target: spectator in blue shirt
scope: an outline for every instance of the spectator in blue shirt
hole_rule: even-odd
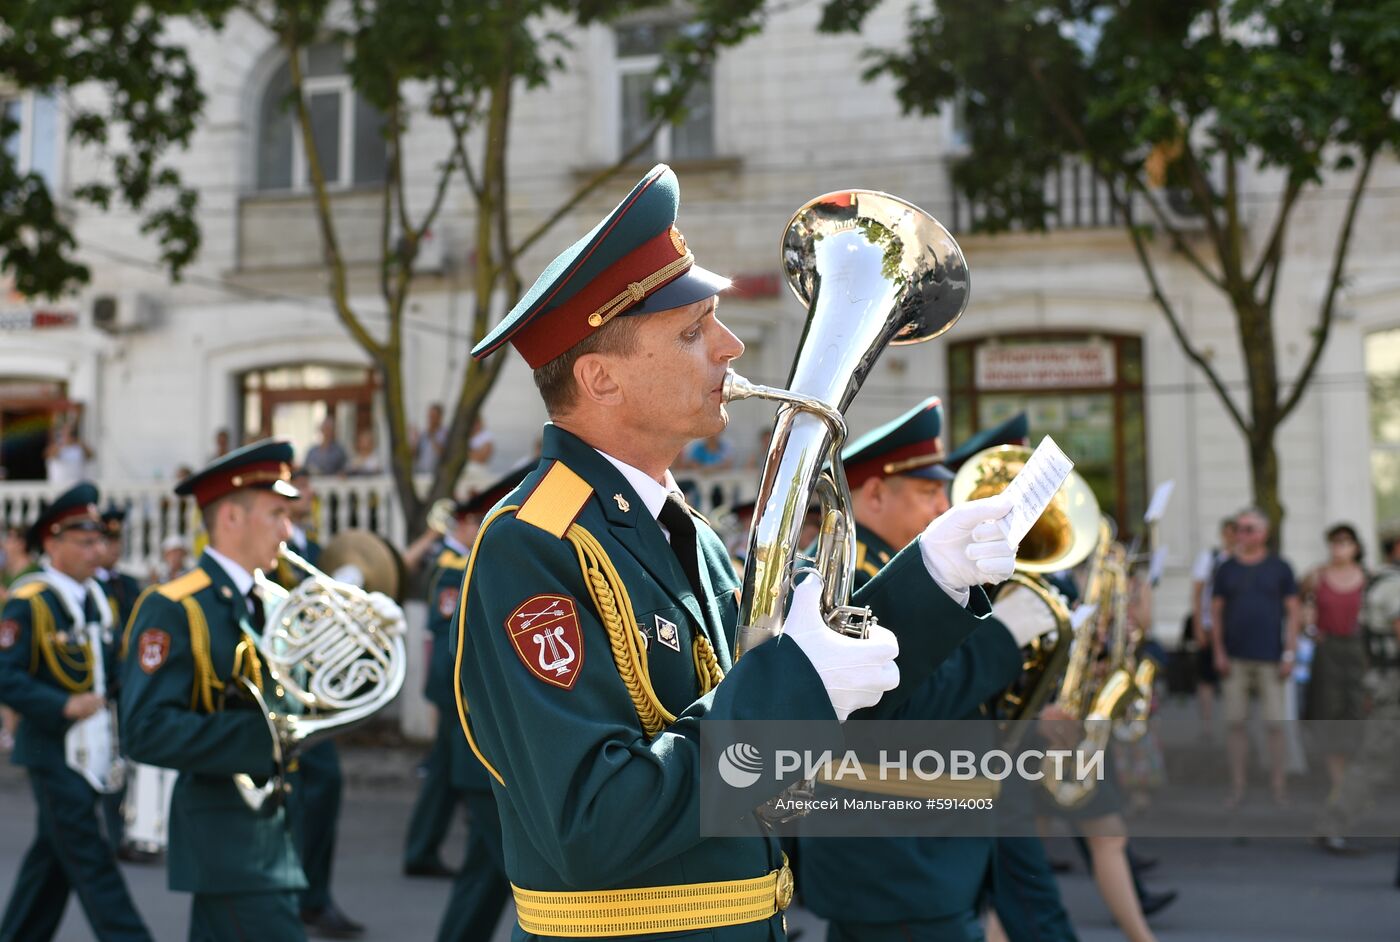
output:
[[[1236,807],[1243,799],[1246,786],[1247,742],[1246,724],[1251,693],[1258,694],[1269,731],[1272,794],[1277,805],[1286,801],[1283,721],[1287,719],[1285,685],[1292,676],[1300,627],[1300,606],[1297,583],[1290,565],[1268,549],[1269,520],[1261,510],[1250,508],[1236,516],[1234,554],[1217,568],[1212,587],[1212,639],[1216,668],[1223,681],[1223,697],[1228,733],[1227,741],[1232,787],[1230,807]]]

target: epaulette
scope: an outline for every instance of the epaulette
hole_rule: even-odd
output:
[[[197,567],[189,572],[171,581],[160,586],[158,590],[159,594],[172,601],[180,601],[209,586],[211,582],[209,575],[201,568]]]
[[[562,462],[555,461],[516,513],[518,519],[562,539],[594,491],[591,486]]]
[[[47,583],[37,580],[33,580],[25,583],[17,588],[13,589],[10,595],[15,598],[23,600],[29,600],[42,593],[47,586]]]
[[[854,563],[854,568],[858,571],[863,571],[868,575],[873,577],[879,573],[879,566],[872,560],[868,558],[869,552],[869,548],[864,542],[857,540],[856,547],[856,555]]]
[[[436,567],[459,570],[465,570],[468,558],[450,549],[444,549],[436,560]]]

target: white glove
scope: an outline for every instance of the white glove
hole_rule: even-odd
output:
[[[371,592],[368,597],[369,605],[379,618],[388,622],[401,622],[405,619],[403,610],[393,599],[381,592]]]
[[[932,521],[919,537],[921,556],[930,575],[949,596],[963,605],[967,604],[970,586],[1002,582],[1014,572],[1016,548],[1009,543],[996,522],[1008,514],[1012,506],[1010,498],[1002,494],[957,505]]]
[[[797,644],[820,676],[839,721],[844,722],[853,711],[875,705],[884,693],[899,685],[899,671],[894,659],[898,654],[898,641],[892,632],[882,626],[874,625],[866,639],[848,637],[830,629],[820,614],[821,578],[810,576],[793,590],[792,602],[784,624],[783,637]]]
[[[992,616],[1004,625],[1019,647],[1024,647],[1040,636],[1056,628],[1057,623],[1050,609],[1031,591],[1020,585],[1013,585],[1003,590],[992,604]]]

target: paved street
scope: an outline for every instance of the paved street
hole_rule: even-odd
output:
[[[1218,942],[1323,942],[1392,942],[1400,937],[1400,890],[1395,889],[1396,841],[1377,840],[1366,856],[1347,860],[1327,857],[1298,840],[1255,840],[1241,846],[1228,841],[1145,839],[1137,843],[1140,852],[1163,859],[1149,881],[1154,888],[1180,890],[1181,900],[1152,921],[1160,939]],[[431,940],[448,893],[447,882],[404,879],[399,872],[402,835],[413,797],[411,754],[395,750],[380,758],[364,752],[345,758],[351,774],[335,881],[336,895],[346,910],[369,926],[368,940]],[[21,772],[7,765],[0,769],[0,884],[7,893],[20,858],[32,836],[33,804]],[[166,891],[164,867],[122,865],[138,905],[159,940],[184,939],[189,898]],[[1062,889],[1084,942],[1100,942],[1120,938],[1077,859],[1075,872],[1062,877]],[[77,902],[71,902],[58,939],[68,942],[91,939]],[[806,929],[806,939],[818,942],[820,922],[797,912],[791,925]],[[1073,859],[1075,850],[1066,842],[1054,842],[1054,855]],[[460,856],[461,833],[455,833],[447,854],[449,861]],[[503,921],[495,938],[508,939],[508,925]]]

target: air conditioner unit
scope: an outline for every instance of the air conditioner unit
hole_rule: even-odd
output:
[[[92,305],[92,322],[95,327],[111,334],[135,333],[155,325],[159,315],[159,303],[153,296],[140,292],[131,292],[118,295],[100,295],[94,298]]]
[[[441,231],[429,229],[420,239],[417,253],[412,267],[415,274],[435,274],[443,271],[445,255],[445,238]],[[396,250],[402,237],[402,231],[396,220],[391,229],[389,243],[392,251]]]

